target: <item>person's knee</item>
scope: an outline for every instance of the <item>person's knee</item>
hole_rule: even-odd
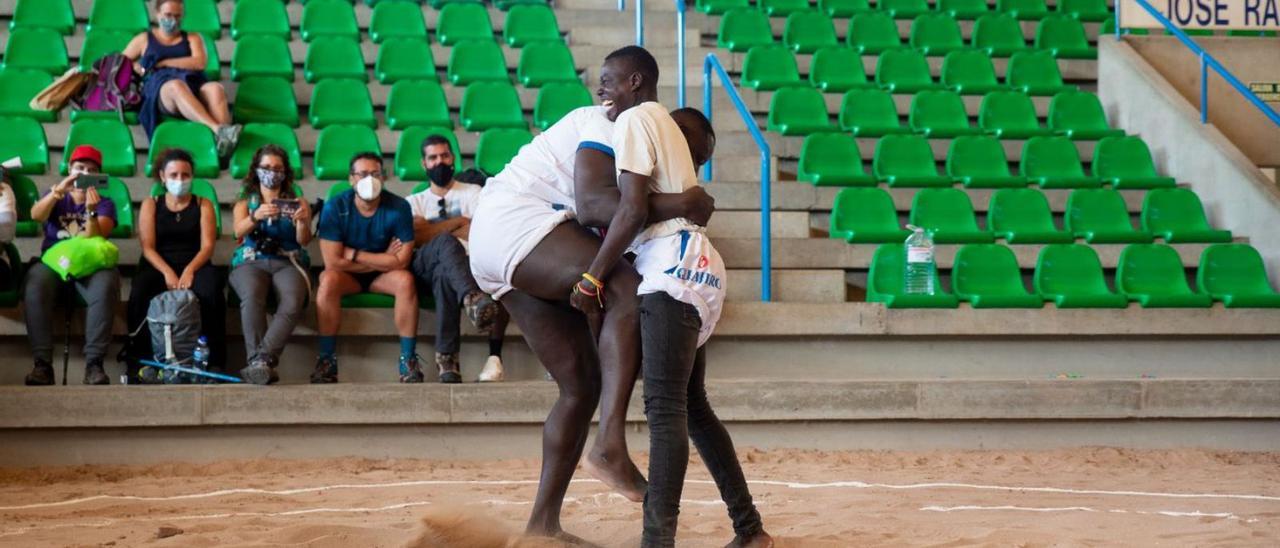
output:
[[[211,100],[226,101],[226,92],[224,87],[220,83],[214,82],[204,84],[201,88],[201,92],[209,99]]]
[[[191,90],[184,81],[174,79],[167,82],[161,86],[161,93],[167,95],[180,94],[185,93],[190,94]]]
[[[295,315],[301,312],[305,306],[307,296],[305,287],[289,286],[277,288],[277,314]]]
[[[329,270],[325,270],[320,273],[316,299],[317,307],[321,307],[336,306],[341,296],[337,288],[340,282],[340,278],[341,274]]]
[[[417,295],[416,283],[412,274],[407,270],[395,270],[383,274],[386,284],[397,298],[413,299],[416,303]]]

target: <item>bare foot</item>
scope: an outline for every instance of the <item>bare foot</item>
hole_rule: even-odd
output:
[[[762,530],[758,533],[748,537],[737,537],[731,542],[724,548],[772,548],[774,545],[774,539],[766,532]]]
[[[583,461],[583,467],[591,476],[603,482],[611,489],[633,502],[642,502],[647,488],[647,481],[629,458],[611,460],[592,450]]]

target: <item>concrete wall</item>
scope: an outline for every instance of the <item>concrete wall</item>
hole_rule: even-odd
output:
[[[1109,35],[1099,40],[1099,96],[1113,124],[1143,138],[1152,149],[1158,168],[1191,187],[1203,200],[1212,223],[1246,237],[1264,256],[1273,286],[1280,287],[1280,241],[1270,237],[1280,225],[1280,191],[1232,141],[1214,124],[1204,125],[1199,122],[1198,107],[1188,100],[1126,41],[1118,42]],[[1272,150],[1280,148],[1280,136],[1269,141]],[[1212,95],[1221,98],[1227,94]]]

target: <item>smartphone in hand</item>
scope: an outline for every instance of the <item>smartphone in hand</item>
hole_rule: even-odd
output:
[[[73,186],[77,189],[86,190],[90,188],[96,187],[100,189],[105,189],[108,185],[108,176],[100,174],[82,174],[77,176]]]
[[[300,201],[295,199],[275,199],[272,203],[278,207],[280,216],[287,218],[292,218],[295,213],[301,208]]]

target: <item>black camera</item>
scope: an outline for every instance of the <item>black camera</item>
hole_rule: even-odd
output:
[[[258,254],[267,255],[279,255],[281,252],[281,244],[280,240],[274,237],[268,236],[259,230],[255,230],[251,235],[254,243],[254,249]]]

